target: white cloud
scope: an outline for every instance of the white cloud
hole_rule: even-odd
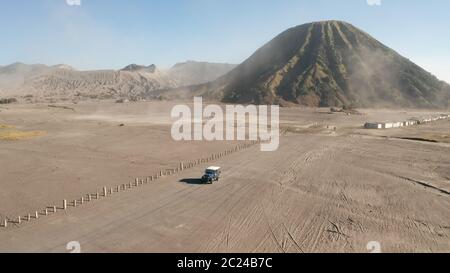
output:
[[[368,5],[373,6],[381,6],[382,2],[382,0],[366,0]]]

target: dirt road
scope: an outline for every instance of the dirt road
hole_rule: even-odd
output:
[[[400,140],[376,139],[354,136],[335,137],[299,135],[292,134],[282,138],[278,152],[262,153],[257,146],[221,159],[212,164],[223,166],[223,179],[214,185],[200,185],[197,180],[206,166],[190,169],[180,174],[164,178],[156,182],[75,208],[15,228],[0,231],[0,251],[13,252],[67,252],[66,244],[71,241],[80,241],[82,252],[313,252],[368,252],[367,245],[369,241],[379,241],[383,252],[450,252],[450,183],[445,175],[450,168],[449,146]]]

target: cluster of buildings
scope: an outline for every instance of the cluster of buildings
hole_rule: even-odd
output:
[[[387,129],[404,127],[411,126],[419,124],[423,124],[440,120],[448,119],[450,118],[450,114],[441,114],[441,115],[433,117],[429,117],[420,119],[413,118],[406,121],[396,122],[374,122],[366,123],[364,126],[365,129]]]

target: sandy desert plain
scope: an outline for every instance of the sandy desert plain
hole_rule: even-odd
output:
[[[334,114],[323,108],[281,108],[280,126],[285,133],[281,136],[279,149],[274,152],[261,152],[258,145],[147,183],[73,207],[71,202],[84,196],[134,181],[136,177],[149,177],[163,170],[178,168],[180,162],[200,159],[235,147],[239,142],[174,142],[170,134],[172,123],[170,112],[175,102],[144,102],[117,104],[111,101],[93,101],[74,104],[22,104],[0,105],[0,221],[10,220],[8,227],[0,227],[0,252],[66,252],[67,242],[79,241],[82,252],[369,252],[366,245],[372,241],[380,242],[382,252],[450,252],[450,119],[404,128],[385,130],[365,130],[362,125],[368,121],[394,121],[442,113],[438,110],[360,110],[361,115]],[[208,165],[219,165],[224,169],[221,181],[212,185],[201,185],[197,180]],[[43,216],[44,210],[58,205],[58,212]],[[67,211],[61,209],[63,199],[70,200]],[[14,223],[19,215],[23,219],[21,224]],[[36,210],[40,219],[33,218]]]

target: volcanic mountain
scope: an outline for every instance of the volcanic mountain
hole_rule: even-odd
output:
[[[188,90],[190,94],[214,98],[233,103],[278,104],[297,104],[312,106],[402,107],[448,107],[450,102],[450,86],[412,62],[381,43],[366,33],[348,23],[336,21],[325,21],[302,25],[286,30],[261,48],[231,72],[212,83],[193,87]]]

